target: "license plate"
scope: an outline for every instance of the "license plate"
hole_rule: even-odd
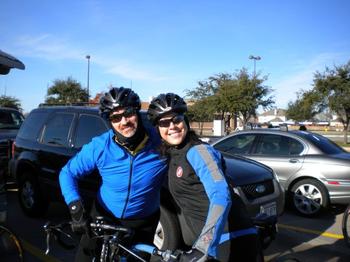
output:
[[[273,202],[260,206],[260,213],[264,213],[270,216],[276,215],[277,214],[276,207],[276,202]]]

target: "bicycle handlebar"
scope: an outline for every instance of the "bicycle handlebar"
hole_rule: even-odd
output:
[[[125,227],[115,226],[107,224],[97,223],[92,223],[94,222],[90,223],[90,228],[95,229],[111,230],[111,231],[127,233],[129,234],[133,233],[133,230],[130,229]]]
[[[132,247],[132,248],[137,250],[140,251],[146,252],[146,253],[157,256],[162,258],[162,261],[168,262],[179,261],[179,259],[182,253],[184,253],[180,250],[176,250],[174,251],[168,250],[162,251],[155,247],[150,245],[144,244],[137,244]]]
[[[179,261],[182,251],[178,250],[174,251],[169,250],[161,251],[156,247],[151,245],[138,243],[134,245],[130,248],[125,247],[118,242],[121,238],[118,236],[116,244],[125,251],[139,259],[141,261],[145,261],[132,251],[141,251],[153,255],[160,257],[163,261],[168,262]],[[48,221],[43,227],[46,234],[46,249],[45,254],[48,255],[50,251],[50,241],[53,235],[56,241],[64,248],[69,249],[76,247],[76,245],[70,245],[66,243],[62,240],[62,235],[71,241],[75,239],[69,234],[64,229],[71,226],[72,222],[71,221],[60,223],[55,225]],[[101,217],[97,217],[95,221],[90,223],[90,227],[97,237],[114,237],[118,235],[118,233],[123,233],[123,236],[128,236],[132,235],[134,231],[131,229],[126,227],[107,224],[105,220]]]

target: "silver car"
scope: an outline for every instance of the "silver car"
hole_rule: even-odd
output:
[[[281,184],[284,188],[288,198],[287,200],[301,215],[308,216],[313,216],[319,213],[331,204],[345,204],[350,203],[350,154],[340,147],[325,137],[315,133],[304,131],[286,131],[266,129],[255,129],[242,131],[227,136],[213,143],[213,146],[218,150],[227,154],[238,155],[244,156],[262,163],[272,168],[278,176]]]

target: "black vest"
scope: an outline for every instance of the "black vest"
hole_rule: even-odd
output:
[[[170,159],[168,173],[168,182],[169,190],[178,206],[183,214],[188,225],[192,226],[192,230],[196,231],[196,235],[199,235],[206,221],[210,202],[206,193],[203,185],[193,169],[186,156],[189,149],[199,143],[190,141],[180,148],[176,148],[172,147],[168,152],[170,155]],[[241,199],[230,187],[232,203],[228,218],[228,222],[225,227],[225,232],[230,232],[242,229],[249,228],[253,226],[252,222]]]

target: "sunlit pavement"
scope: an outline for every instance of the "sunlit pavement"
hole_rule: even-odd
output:
[[[347,247],[344,242],[340,227],[342,215],[342,209],[335,208],[328,213],[318,218],[304,218],[296,215],[289,211],[280,218],[279,223],[279,231],[276,239],[266,251],[265,249],[265,257],[266,261],[280,262],[284,261],[288,258],[295,258],[301,261],[313,262],[334,261],[350,261],[350,248]]]

